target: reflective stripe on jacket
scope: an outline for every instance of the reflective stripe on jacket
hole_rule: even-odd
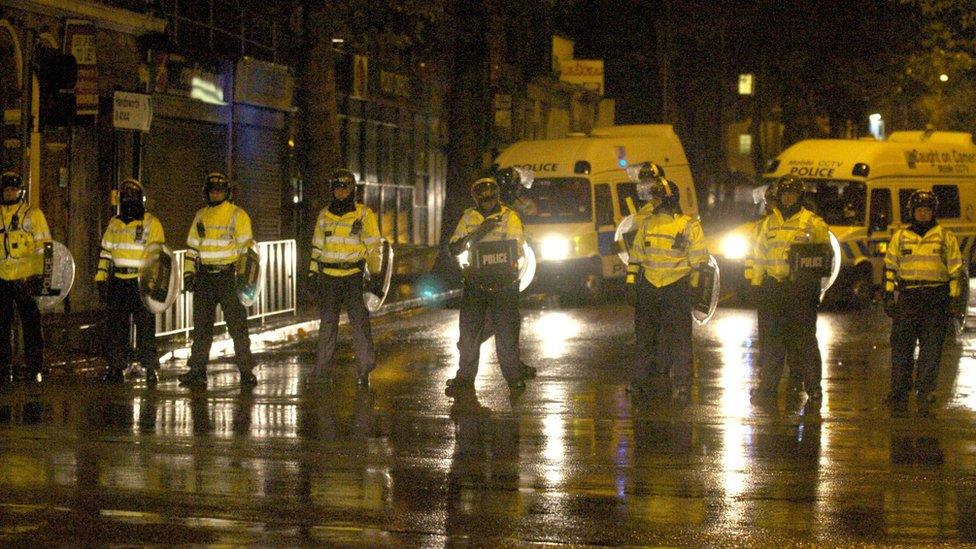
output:
[[[234,264],[253,243],[253,238],[250,218],[244,210],[227,200],[218,205],[205,207],[197,212],[188,232],[187,243],[188,249],[185,256],[184,273],[195,272],[195,263],[198,258],[201,265],[218,266]]]
[[[665,213],[654,213],[643,218],[635,236],[629,255],[627,282],[635,283],[637,274],[642,271],[645,279],[656,287],[662,287],[673,283],[688,275],[702,263],[707,261],[708,256],[700,223],[688,215]]]
[[[313,272],[320,272],[332,276],[347,276],[361,271],[360,267],[343,268],[329,267],[328,264],[347,264],[365,261],[371,273],[377,273],[382,265],[382,250],[380,233],[375,213],[363,204],[357,203],[354,210],[338,216],[325,208],[320,211],[314,232],[309,270]],[[357,223],[362,226],[358,228],[358,233],[354,235],[354,227]]]
[[[51,236],[45,216],[38,208],[30,207],[24,200],[11,205],[0,205],[0,222],[2,222],[2,247],[0,247],[0,280],[17,280],[41,274],[43,270],[43,243],[51,241]]]
[[[821,244],[830,242],[829,229],[823,219],[807,209],[801,207],[799,211],[788,219],[784,219],[779,208],[774,208],[772,212],[761,221],[753,248],[752,259],[753,263],[752,274],[752,285],[760,285],[765,277],[771,277],[779,281],[783,281],[789,279],[789,253],[791,245],[803,243],[816,243]]]
[[[938,284],[949,283],[951,296],[958,296],[960,292],[960,281],[963,271],[961,254],[958,242],[954,234],[937,224],[922,236],[907,228],[896,231],[889,242],[884,260],[886,271],[885,290],[892,293],[896,288],[896,284],[909,286],[916,282],[923,286],[927,283]]]
[[[107,280],[109,271],[113,266],[116,270],[114,277],[122,279],[132,279],[138,277],[137,269],[141,268],[146,247],[152,243],[163,243],[165,239],[163,228],[159,220],[150,214],[146,212],[142,219],[132,220],[128,224],[116,216],[111,219],[101,241],[101,249],[98,267],[95,277],[96,282]]]
[[[516,240],[519,257],[522,256],[524,237],[521,219],[515,211],[505,205],[500,205],[500,211],[487,217],[498,218],[499,222],[481,241],[485,242],[509,240]],[[468,208],[463,214],[450,240],[453,244],[472,233],[475,229],[485,221],[486,217],[476,208]]]

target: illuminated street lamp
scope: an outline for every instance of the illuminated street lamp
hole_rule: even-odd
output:
[[[947,82],[949,78],[947,74],[943,73],[944,74],[940,74],[939,79],[942,82]]]

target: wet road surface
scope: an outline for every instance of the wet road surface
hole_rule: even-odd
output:
[[[232,363],[211,364],[208,391],[188,391],[175,383],[183,364],[167,366],[156,391],[137,383],[115,388],[62,379],[37,388],[14,387],[0,395],[0,544],[190,544],[478,546],[494,547],[551,544],[715,546],[847,546],[868,543],[976,544],[976,360],[967,342],[946,347],[936,412],[891,415],[879,404],[888,384],[888,322],[880,312],[822,313],[818,329],[825,363],[824,401],[820,411],[808,410],[802,397],[782,397],[775,405],[757,409],[746,396],[754,383],[754,311],[723,308],[707,328],[696,328],[696,378],[692,404],[675,406],[664,393],[632,400],[624,388],[630,376],[633,344],[631,309],[622,303],[564,309],[525,305],[522,336],[523,359],[540,370],[525,392],[513,399],[486,344],[475,393],[453,399],[442,391],[456,367],[457,310],[429,309],[382,318],[373,326],[380,363],[370,390],[357,390],[348,332],[341,331],[338,380],[334,386],[305,386],[315,346],[309,341],[260,357],[257,388],[241,393]]]

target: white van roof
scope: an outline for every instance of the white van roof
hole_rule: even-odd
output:
[[[584,175],[576,172],[576,164],[581,161],[589,162],[591,175],[623,169],[620,163],[621,158],[629,165],[652,161],[663,167],[667,173],[668,167],[687,166],[688,162],[681,144],[671,125],[622,125],[594,129],[588,137],[571,137],[559,139],[518,141],[507,148],[497,157],[496,164],[502,168],[517,166],[530,168],[538,175],[568,177]]]
[[[830,179],[859,180],[887,177],[919,175],[924,176],[966,174],[976,176],[976,147],[969,132],[900,131],[892,133],[887,140],[814,139],[801,141],[789,147],[777,156],[775,170],[765,173],[764,177],[776,177],[791,174],[807,179]],[[855,176],[855,165],[862,164],[867,167],[866,177],[861,166]]]

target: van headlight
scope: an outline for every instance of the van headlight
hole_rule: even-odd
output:
[[[543,260],[555,261],[564,260],[569,256],[570,248],[570,240],[561,236],[548,236],[541,242],[541,254]]]
[[[739,260],[744,259],[749,252],[750,248],[749,243],[743,235],[739,234],[730,234],[723,238],[720,244],[720,254],[727,259],[734,260]]]

